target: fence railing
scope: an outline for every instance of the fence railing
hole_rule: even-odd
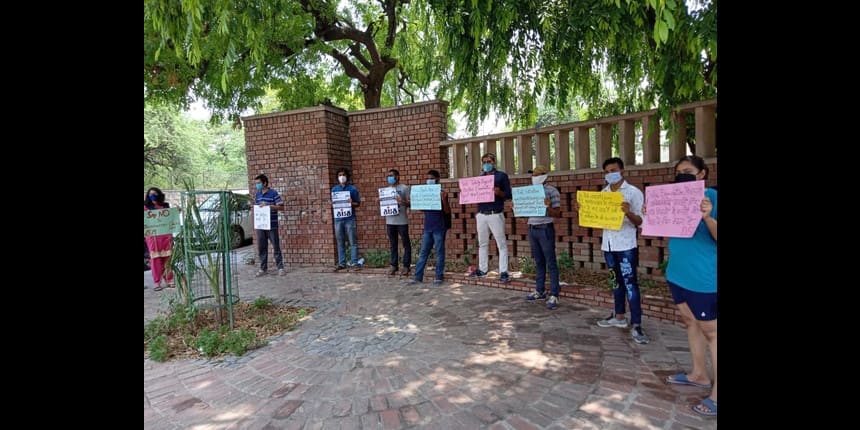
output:
[[[672,114],[672,125],[662,124],[656,109],[590,120],[482,136],[442,141],[440,146],[449,148],[450,178],[459,178],[478,175],[481,171],[481,155],[490,152],[497,154],[497,169],[516,175],[526,173],[536,165],[544,165],[555,171],[562,171],[600,167],[599,163],[613,155],[612,146],[617,145],[617,155],[628,165],[642,165],[676,160],[687,154],[687,134],[692,131],[695,137],[695,155],[707,158],[716,156],[716,116],[717,98],[678,106]],[[670,136],[662,137],[661,129],[671,130]],[[688,125],[691,118],[695,126]]]

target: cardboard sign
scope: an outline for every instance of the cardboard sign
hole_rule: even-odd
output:
[[[144,236],[156,236],[175,233],[180,231],[179,212],[179,208],[165,208],[163,209],[156,209],[144,211]]]
[[[464,178],[459,179],[460,194],[459,195],[459,203],[464,204],[490,202],[495,202],[494,185],[494,174],[474,177]]]
[[[254,205],[254,209],[253,213],[254,217],[254,228],[261,230],[271,230],[271,210],[269,206],[262,207],[258,205]]]
[[[645,206],[647,212],[643,218],[643,227],[642,234],[649,236],[672,237],[688,238],[693,236],[702,218],[701,203],[704,198],[704,180],[671,184],[650,186],[645,188]]]
[[[543,185],[532,185],[512,188],[513,207],[514,217],[546,216],[547,210],[545,202],[545,191]]]
[[[579,225],[585,227],[590,227],[614,230],[620,230],[624,218],[624,214],[621,208],[621,204],[623,201],[623,195],[619,192],[603,192],[577,191],[576,198],[580,205],[579,216]]]
[[[411,209],[416,210],[442,210],[441,193],[441,184],[434,184],[432,185],[416,185],[411,187],[411,192],[410,196],[411,204]]]
[[[352,216],[353,212],[351,204],[349,200],[350,198],[350,191],[337,191],[331,193],[333,205],[333,213],[335,219],[347,218]]]

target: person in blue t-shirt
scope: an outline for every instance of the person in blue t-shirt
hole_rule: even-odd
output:
[[[344,269],[348,266],[356,270],[360,269],[362,266],[361,260],[358,259],[358,247],[355,211],[360,205],[360,198],[358,190],[352,183],[348,183],[351,175],[349,169],[345,168],[339,168],[336,173],[339,183],[331,189],[331,193],[349,191],[349,201],[351,210],[349,216],[339,218],[335,218],[334,223],[335,235],[337,244],[338,260],[335,271],[339,271]],[[348,238],[351,250],[349,263],[346,260],[346,255],[345,242]]]
[[[414,277],[407,285],[414,285],[423,282],[424,271],[431,249],[435,249],[436,259],[434,285],[443,284],[445,267],[445,241],[448,228],[445,221],[445,215],[450,216],[451,208],[445,191],[441,191],[442,210],[424,210],[424,231]],[[429,170],[426,175],[426,181],[427,185],[439,184],[440,174],[437,170]]]
[[[692,371],[688,374],[682,372],[665,378],[670,383],[711,389],[711,394],[691,409],[698,414],[709,416],[717,416],[717,191],[712,188],[707,188],[700,206],[702,217],[693,236],[689,238],[669,238],[669,263],[666,273],[667,280],[675,303],[687,328],[688,341],[692,357]],[[675,166],[675,182],[683,182],[707,179],[708,170],[702,158],[693,155],[682,158]],[[710,350],[713,369],[713,384],[708,375],[706,360],[706,349]]]
[[[275,262],[278,268],[278,274],[281,276],[285,275],[284,267],[278,232],[278,218],[277,211],[284,211],[284,205],[281,197],[276,190],[269,188],[269,181],[266,175],[260,173],[255,179],[256,194],[255,195],[255,205],[262,207],[270,206],[270,230],[256,229],[256,237],[258,250],[260,261],[260,268],[255,276],[259,277],[266,274],[268,261],[268,242],[271,242],[274,252]]]

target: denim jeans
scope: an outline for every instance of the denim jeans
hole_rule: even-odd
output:
[[[533,226],[529,226],[529,239],[532,255],[535,261],[536,267],[536,291],[543,294],[545,290],[545,286],[547,265],[550,273],[551,295],[558,297],[560,291],[559,272],[555,248],[555,231],[553,223],[537,225],[544,228],[536,228]]]
[[[256,234],[257,244],[260,261],[260,270],[265,271],[267,270],[268,260],[268,242],[271,241],[274,253],[275,262],[279,270],[284,268],[282,258],[282,254],[279,239],[278,227],[275,227],[269,230],[256,229]]]
[[[403,260],[403,267],[409,268],[411,264],[411,260],[412,250],[408,232],[408,224],[402,225],[386,225],[387,234],[390,244],[390,265],[396,268],[398,265],[398,254],[399,250],[398,243],[398,234],[402,241],[404,249]]]
[[[641,318],[642,314],[639,288],[637,280],[638,258],[638,248],[631,248],[633,249],[622,251],[604,251],[604,256],[607,266],[612,272],[615,285],[614,290],[615,314],[625,314],[625,294],[630,306],[631,324],[641,324]]]
[[[444,276],[445,264],[445,241],[447,230],[444,229],[432,232],[425,230],[422,239],[422,243],[415,271],[415,280],[422,282],[425,268],[430,252],[432,246],[435,251],[436,257],[435,279],[442,280]]]
[[[338,266],[346,266],[345,255],[345,239],[348,238],[351,248],[351,254],[350,265],[357,265],[358,255],[357,233],[355,217],[345,220],[335,219],[335,233],[337,245],[338,257]]]

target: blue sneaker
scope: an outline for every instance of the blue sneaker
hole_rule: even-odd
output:
[[[544,293],[540,293],[536,291],[535,291],[525,297],[525,300],[530,301],[540,300],[544,300],[546,299],[546,295]]]
[[[549,297],[546,303],[546,308],[550,310],[555,310],[558,306],[558,300],[557,296],[549,296]]]
[[[505,283],[507,283],[511,281],[510,276],[508,272],[502,272],[500,276],[500,282]]]
[[[470,273],[468,277],[471,278],[482,278],[487,277],[487,273],[482,271],[478,269],[477,268],[474,272]]]
[[[445,281],[442,279],[434,279],[433,284],[434,285],[439,285],[443,283]]]
[[[415,279],[411,279],[406,285],[409,286],[420,284],[423,282]]]

